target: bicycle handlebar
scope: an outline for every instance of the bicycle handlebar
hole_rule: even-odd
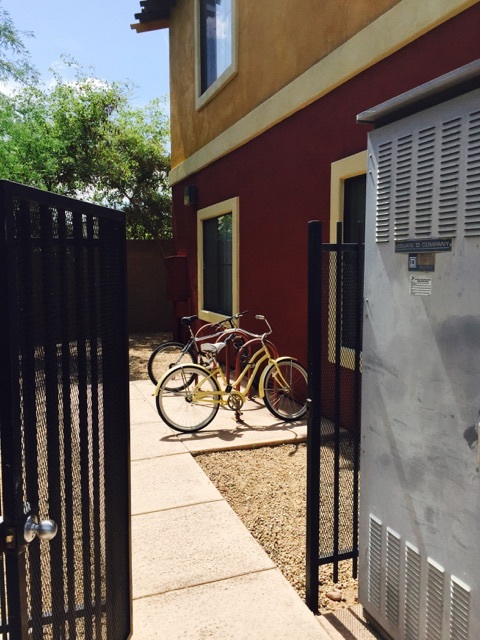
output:
[[[225,323],[229,323],[231,328],[233,328],[236,326],[232,323],[250,311],[247,310],[246,311],[238,312],[238,313],[227,318],[217,323],[216,322],[216,326],[221,326],[225,324]]]
[[[262,334],[256,334],[252,332],[248,331],[244,329],[241,330],[243,334],[247,335],[253,338],[260,338],[263,342],[267,336],[271,334],[273,330],[272,329],[267,319],[263,315],[257,314],[254,318],[258,320],[263,320],[266,324],[269,330]],[[233,334],[236,328],[226,329],[225,332],[227,334]]]
[[[245,310],[216,323],[213,323],[209,325],[203,325],[206,327],[210,326],[215,331],[219,332],[200,337],[201,342],[212,338],[217,337],[223,333],[226,334],[233,334],[238,328],[233,322],[249,312],[249,311]],[[264,321],[268,327],[268,331],[262,334],[258,334],[242,329],[242,333],[253,338],[258,338],[264,341],[268,335],[272,334],[272,329],[268,321],[264,315],[260,314],[256,314],[255,319]],[[190,332],[192,340],[198,340],[192,332],[191,324],[199,318],[195,314],[194,316],[184,317],[181,320],[182,325],[187,326]],[[225,325],[227,323],[231,326],[225,330]]]
[[[211,323],[211,326],[216,327],[221,327],[227,323],[229,323],[232,328],[236,325],[232,323],[250,311],[246,310],[238,313],[215,323]],[[182,317],[180,321],[183,326],[187,326],[190,327],[198,318],[197,314],[190,316]]]
[[[268,334],[269,336],[272,332],[272,329],[268,321],[264,315],[258,314],[254,317],[259,320],[263,320],[266,324],[269,330],[269,331],[263,334],[262,335],[262,341]]]

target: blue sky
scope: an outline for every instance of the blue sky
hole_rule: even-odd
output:
[[[138,34],[129,25],[135,22],[134,15],[141,9],[139,0],[0,0],[0,4],[10,15],[17,29],[34,32],[35,38],[23,39],[31,55],[31,62],[41,73],[45,81],[49,80],[48,68],[52,66],[59,68],[61,54],[68,54],[85,68],[94,66],[97,77],[110,81],[132,80],[138,87],[133,101],[140,106],[157,97],[167,96],[169,89],[168,52],[168,29]]]

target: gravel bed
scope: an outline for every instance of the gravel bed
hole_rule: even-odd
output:
[[[305,496],[306,468],[306,445],[298,444],[195,455],[197,461],[245,525],[303,599],[305,594],[306,501]],[[319,612],[326,613],[336,609],[350,607],[357,603],[357,581],[352,578],[351,561],[345,561],[340,564],[338,584],[333,584],[331,564],[320,567],[319,574],[320,591]]]

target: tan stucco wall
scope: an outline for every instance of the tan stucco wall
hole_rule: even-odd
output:
[[[195,105],[195,63],[194,0],[179,0],[170,20],[171,110],[172,168],[178,165],[252,110],[400,1],[396,0],[261,0],[238,0],[238,74],[207,104],[198,111]]]

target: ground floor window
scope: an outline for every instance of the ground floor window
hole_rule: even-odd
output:
[[[198,280],[199,318],[209,321],[214,321],[232,315],[238,311],[238,199],[234,198],[203,209],[199,211],[197,236],[198,248]]]

